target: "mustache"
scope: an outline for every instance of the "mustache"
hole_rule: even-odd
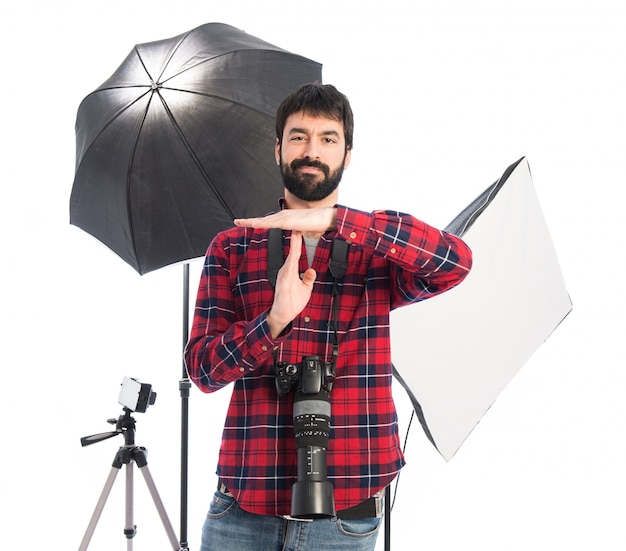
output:
[[[312,159],[302,158],[304,159],[296,159],[291,162],[290,166],[293,171],[305,166],[317,168],[323,171],[327,176],[331,170],[327,165],[316,160]]]

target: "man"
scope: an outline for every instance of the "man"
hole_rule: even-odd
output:
[[[352,154],[353,115],[347,98],[330,85],[309,84],[288,95],[277,111],[275,155],[285,186],[282,210],[261,218],[234,220],[236,227],[217,235],[209,247],[199,285],[193,323],[185,357],[191,379],[205,392],[212,392],[234,382],[233,392],[226,419],[217,470],[219,483],[204,526],[201,551],[330,550],[373,551],[381,519],[380,494],[404,465],[397,429],[397,417],[391,394],[392,372],[389,330],[389,310],[431,297],[458,285],[471,269],[471,252],[462,241],[404,213],[388,211],[363,212],[338,205],[338,185]],[[326,475],[333,488],[336,516],[312,520],[291,518],[291,489],[298,477],[298,459],[294,434],[294,392],[277,393],[276,372],[280,365],[304,366],[303,358],[318,356],[323,366],[331,366],[336,378],[328,393],[332,423],[326,454]],[[268,274],[268,237],[270,228],[279,228],[283,241],[281,259],[286,258],[273,287]],[[334,275],[329,266],[334,240],[346,242],[345,275]],[[419,347],[419,334],[413,346]]]

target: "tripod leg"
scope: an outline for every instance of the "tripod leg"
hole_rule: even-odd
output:
[[[124,533],[127,539],[127,551],[132,551],[133,547],[133,539],[136,533],[136,527],[134,524],[133,514],[134,508],[134,495],[133,490],[134,478],[133,463],[131,461],[126,464],[126,480],[125,503],[125,524]]]
[[[135,460],[143,476],[157,510],[174,551],[180,551],[180,547],[173,528],[167,514],[147,464],[147,460],[145,450],[140,448],[136,449]]]
[[[97,524],[105,505],[117,475],[119,471],[119,467],[113,466],[110,471],[90,521],[78,551],[86,551],[95,530]]]

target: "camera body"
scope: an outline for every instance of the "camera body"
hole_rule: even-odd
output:
[[[275,367],[275,380],[277,393],[282,396],[287,395],[294,386],[301,394],[309,395],[316,395],[322,390],[331,391],[335,378],[335,374],[334,365],[329,362],[322,362],[317,354],[315,356],[305,356],[298,364],[283,362],[276,362]]]

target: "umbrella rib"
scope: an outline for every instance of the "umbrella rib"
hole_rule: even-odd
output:
[[[167,79],[170,80],[200,65],[231,54],[235,51],[257,51],[256,48],[249,47],[247,48],[239,48],[235,50],[230,50],[202,59],[194,65],[185,68]],[[165,64],[159,76],[159,83],[162,84],[168,81],[161,81],[162,76],[176,53],[183,44],[189,37],[189,36],[200,28],[196,28],[189,31],[182,36],[179,42],[173,50],[169,58]],[[271,49],[271,45],[267,44],[264,49],[268,50]],[[284,51],[281,49],[276,47],[275,51]],[[143,66],[143,59],[142,64]]]
[[[208,58],[202,59],[196,64],[186,67],[180,71],[172,75],[165,80],[161,80],[163,75],[176,53],[180,48],[188,37],[197,29],[193,29],[184,35],[174,49],[165,63],[157,79],[153,78],[136,46],[134,50],[151,83],[159,88],[163,89],[194,94],[205,97],[208,97],[230,102],[235,105],[241,106],[258,113],[266,115],[266,113],[260,109],[256,109],[241,102],[215,94],[210,94],[192,91],[174,87],[164,86],[165,83],[205,63],[211,62],[222,57],[233,54],[234,52],[249,51],[257,52],[258,50],[254,48],[242,48],[235,50],[226,51]],[[279,48],[272,50],[269,46],[265,49],[289,55],[289,53]],[[170,117],[174,120],[162,97],[161,99]],[[175,126],[179,128],[177,124],[174,121]]]
[[[163,73],[166,69],[174,55],[182,43],[182,39],[174,50],[165,64],[162,69],[161,73],[157,79],[154,79],[146,66],[142,57],[136,46],[135,46],[134,50],[138,58],[148,77],[152,83],[159,83],[161,77]]]
[[[126,185],[126,205],[131,205],[131,184],[132,168],[134,164],[139,138],[145,123],[152,99],[153,95],[152,93],[143,112],[143,115],[133,147],[127,170]],[[134,237],[133,218],[130,206],[127,210],[129,233],[132,238],[133,254],[136,260],[140,273],[142,273],[142,268],[138,253],[136,241]],[[140,98],[138,98],[129,105],[133,104]]]
[[[243,49],[230,51],[215,55],[211,57],[201,60],[197,63],[189,66],[172,75],[165,80],[161,81],[159,78],[159,83],[162,84],[170,80],[203,64],[208,63],[225,56],[233,54],[234,52],[247,51],[257,51],[251,48]],[[167,67],[175,52],[173,52],[162,71],[160,77],[164,72]]]
[[[162,87],[161,90],[169,90],[198,95],[204,97],[217,99],[246,109],[251,112],[266,116],[270,116],[268,113],[260,109],[257,109],[249,105],[230,98],[226,98],[219,95],[199,92],[186,90],[178,88]],[[161,97],[161,101],[165,104],[165,100]],[[165,108],[170,112],[166,104]],[[269,174],[268,170],[264,171]],[[171,114],[172,120],[173,118],[173,114]],[[237,216],[233,214],[233,218]],[[173,123],[177,126],[175,122]]]
[[[88,146],[82,156],[81,161],[86,157],[87,151],[91,149],[98,139],[120,116],[136,103],[144,97],[150,91],[146,89],[146,91],[134,99],[119,110],[100,130],[93,138]],[[108,90],[122,88],[127,88],[125,87],[114,87],[110,88],[103,88],[98,90],[89,95],[94,94],[98,92]],[[144,121],[145,119],[145,113],[144,115]],[[142,123],[143,126],[143,120]]]
[[[196,68],[198,66],[232,54],[236,52],[250,51],[254,52],[258,52],[259,48],[247,47],[241,47],[237,49],[230,50],[202,59],[197,63],[187,67],[173,74],[165,80],[161,80],[163,75],[176,53],[191,34],[198,29],[193,29],[184,35],[174,49],[168,59],[165,63],[157,80],[153,80],[143,61],[141,56],[136,47],[135,50],[144,69],[153,82],[158,82],[159,86],[163,88],[163,84],[184,73]],[[269,44],[266,44],[262,51],[271,51],[288,55],[294,55],[277,47],[273,47]],[[174,90],[187,91],[174,88],[168,88]],[[209,96],[210,97],[216,97],[222,99],[220,96]]]
[[[169,87],[165,86],[161,86],[160,89],[192,94],[208,98],[211,98],[220,100],[236,106],[242,107],[252,112],[267,116],[271,115],[261,109],[255,108],[243,102],[236,100],[232,98],[228,98],[220,95],[202,92],[187,90],[179,88]]]
[[[217,95],[181,89],[180,88],[162,87],[161,90],[167,90],[198,95],[204,97],[217,99],[246,109],[251,112],[266,116],[270,116],[266,112],[260,109],[256,109],[242,102],[239,102],[232,99]],[[170,116],[174,124],[181,134],[182,140],[187,144],[180,128],[176,123],[173,115],[166,104],[164,99],[161,96],[161,100],[164,104],[165,108]],[[237,217],[229,208],[228,210],[233,218]],[[270,174],[265,168],[265,173]],[[205,176],[209,179],[208,175]],[[203,173],[205,173],[202,168]]]
[[[159,97],[173,125],[189,153],[203,175],[205,179],[209,184],[222,205],[231,218],[235,218],[235,215],[226,203],[221,195],[213,184],[209,176],[190,146],[183,133],[166,103],[159,93]],[[126,191],[127,195],[127,204],[130,204],[130,186],[136,151],[139,139],[135,141],[128,167]],[[144,126],[146,119],[154,94],[152,94],[145,108],[137,136],[139,136]],[[130,235],[134,235],[132,212],[128,209],[128,220]],[[133,253],[139,265],[140,262],[135,240],[133,238]],[[135,99],[131,104],[137,102]]]
[[[206,182],[209,184],[215,195],[230,217],[234,219],[236,216],[223,197],[213,182],[209,175],[193,150],[182,130],[164,99],[157,89],[157,91],[160,100],[172,124],[179,135],[186,149],[203,176]]]
[[[140,61],[151,81],[157,82],[161,85],[166,82],[198,66],[233,53],[233,51],[257,51],[253,48],[244,48],[237,50],[230,50],[201,60],[197,63],[182,70],[174,74],[164,81],[162,79],[163,74],[167,69],[171,61],[187,39],[197,29],[193,29],[185,34],[180,40],[176,46],[172,51],[168,59],[164,64],[160,73],[157,79],[153,79],[136,47],[134,49]]]
[[[153,81],[161,83],[161,79],[163,74],[169,65],[174,56],[179,49],[185,41],[191,34],[195,29],[194,29],[184,34],[184,35],[173,50],[167,61],[164,65],[158,79],[158,80]],[[141,57],[141,56],[137,50],[137,54],[149,77],[151,75],[145,66]],[[184,71],[181,72],[169,78],[173,78]]]

